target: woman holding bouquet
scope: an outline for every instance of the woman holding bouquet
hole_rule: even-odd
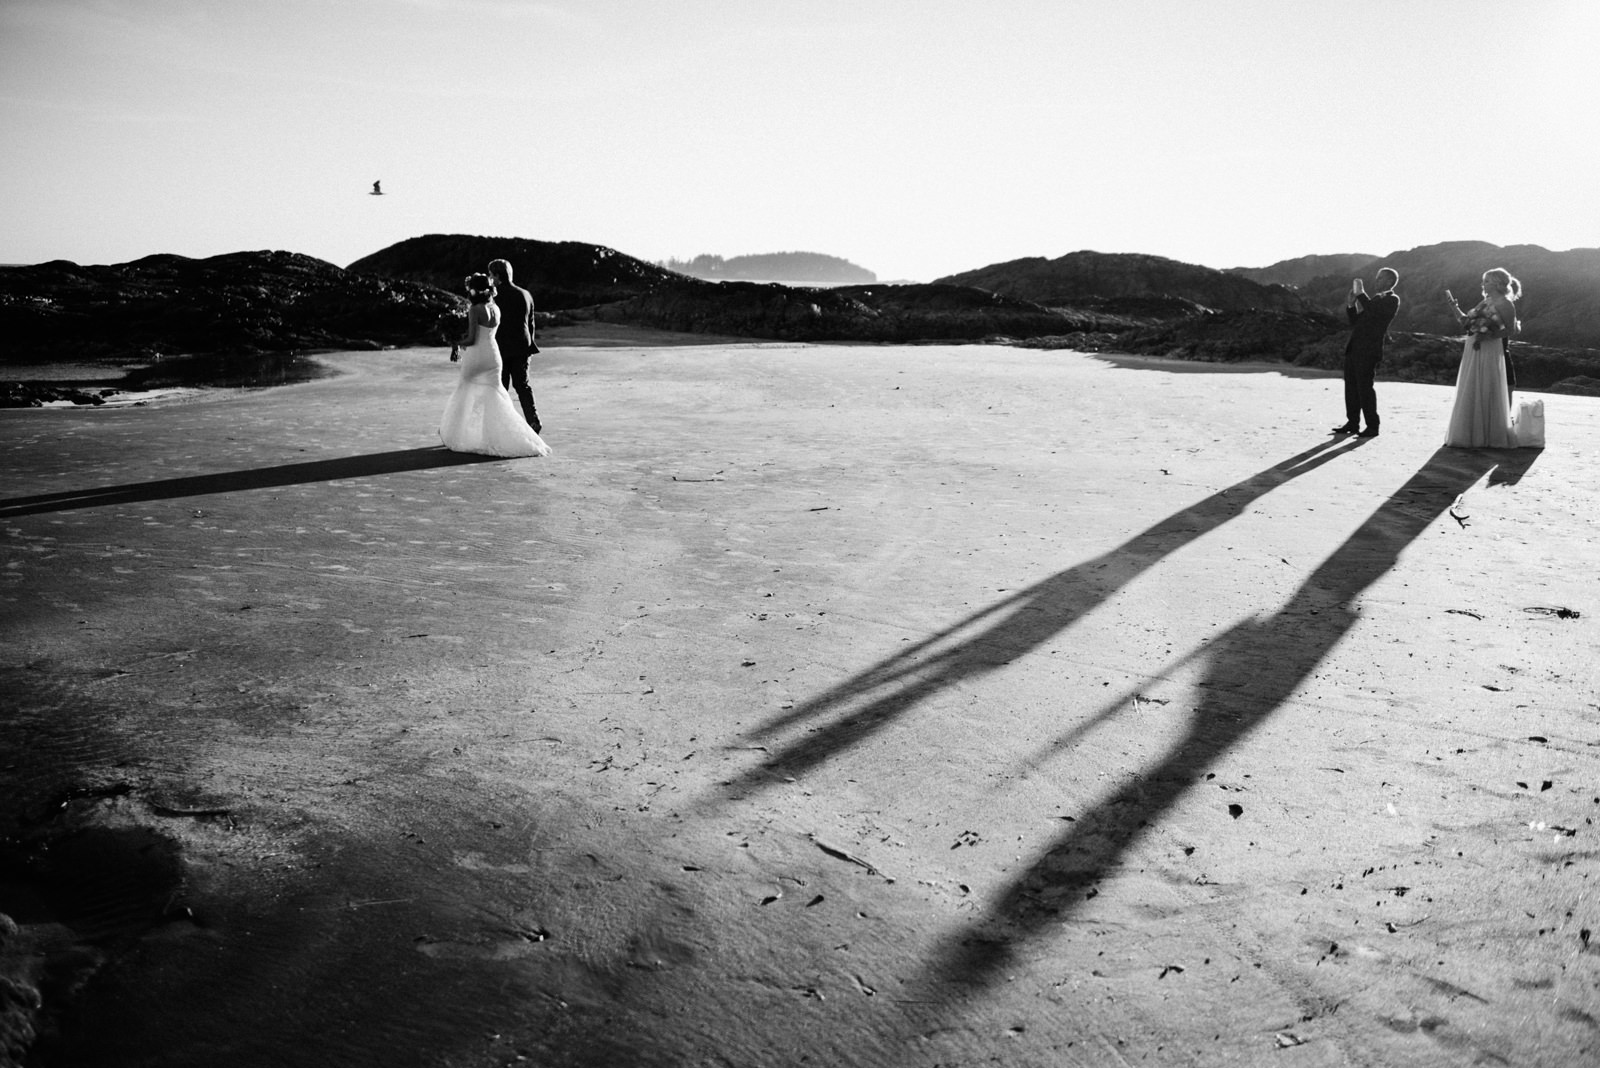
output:
[[[1513,431],[1504,357],[1504,341],[1521,333],[1514,302],[1521,296],[1521,283],[1502,268],[1492,269],[1482,275],[1482,301],[1465,313],[1447,289],[1446,298],[1465,335],[1455,398],[1445,441],[1446,446],[1467,447],[1513,448],[1519,444]]]

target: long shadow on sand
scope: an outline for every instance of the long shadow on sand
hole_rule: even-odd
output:
[[[0,500],[0,519],[59,511],[339,480],[494,461],[496,457],[451,452],[442,446],[427,447],[281,465],[269,467],[166,479]]]
[[[752,731],[748,737],[765,742],[791,728],[841,712],[836,719],[772,753],[767,760],[722,786],[720,800],[732,800],[818,765],[877,732],[925,700],[973,676],[996,670],[1051,640],[1161,560],[1235,518],[1272,490],[1366,444],[1362,439],[1329,439],[1173,514],[1106,553],[1055,574],[1003,598],[886,659]]]
[[[1359,620],[1354,601],[1394,566],[1402,551],[1487,473],[1490,485],[1515,483],[1536,459],[1537,452],[1441,449],[1314,571],[1278,611],[1242,621],[1185,659],[1205,661],[1198,699],[1187,729],[1160,761],[1085,812],[997,896],[977,923],[949,941],[931,958],[925,979],[935,991],[945,984],[980,985],[994,981],[1021,944],[1071,915],[1091,895],[1090,891],[1189,789],[1202,780],[1207,768],[1265,722],[1310,675]],[[1109,704],[1098,718],[1112,714]]]

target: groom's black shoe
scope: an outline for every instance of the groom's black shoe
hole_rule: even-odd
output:
[[[1360,431],[1356,436],[1363,438],[1373,438],[1379,436],[1379,429],[1375,426],[1370,426],[1365,429]]]
[[[1336,434],[1355,434],[1359,431],[1357,424],[1351,423],[1346,424],[1333,428],[1331,433]]]

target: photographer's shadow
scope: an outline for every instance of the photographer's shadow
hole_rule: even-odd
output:
[[[1091,805],[999,894],[977,925],[950,939],[930,963],[925,978],[935,990],[948,981],[987,984],[1003,972],[1017,945],[1062,922],[1094,895],[1095,884],[1110,875],[1128,852],[1224,756],[1264,723],[1310,676],[1358,622],[1356,599],[1393,568],[1404,550],[1486,474],[1490,485],[1514,485],[1539,455],[1529,450],[1494,451],[1441,448],[1298,587],[1288,601],[1273,614],[1245,619],[1184,659],[1206,664],[1196,690],[1199,700],[1186,729],[1162,758],[1121,789]],[[1094,721],[1109,720],[1126,701],[1106,705]],[[1065,750],[1058,742],[1045,757]],[[1082,724],[1068,734],[1081,735]]]

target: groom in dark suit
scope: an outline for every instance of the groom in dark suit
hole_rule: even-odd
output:
[[[535,433],[541,432],[542,428],[528,378],[529,357],[539,351],[534,341],[534,303],[530,293],[514,284],[512,266],[504,258],[489,262],[488,269],[496,284],[494,301],[500,312],[500,323],[496,330],[495,339],[502,357],[502,384],[516,394],[526,420]]]
[[[1347,318],[1353,328],[1346,347],[1343,371],[1347,422],[1333,429],[1333,434],[1355,434],[1367,438],[1379,436],[1379,424],[1374,383],[1377,368],[1382,356],[1386,333],[1400,306],[1400,299],[1393,291],[1398,282],[1398,272],[1386,266],[1375,277],[1380,292],[1371,296],[1365,293],[1360,279],[1354,280],[1346,304]],[[1361,417],[1365,418],[1365,429],[1359,429]]]

